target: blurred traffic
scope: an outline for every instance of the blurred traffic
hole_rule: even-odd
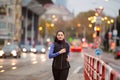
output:
[[[21,49],[18,45],[18,44],[8,42],[8,43],[4,45],[4,46],[0,52],[0,57],[5,58],[8,56],[10,56],[16,58],[20,58],[21,56]]]

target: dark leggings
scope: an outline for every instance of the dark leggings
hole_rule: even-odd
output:
[[[69,67],[68,69],[61,70],[53,68],[52,69],[54,80],[67,80],[68,75],[69,71]]]

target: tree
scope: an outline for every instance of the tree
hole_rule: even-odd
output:
[[[75,18],[68,22],[67,23],[67,29],[71,34],[71,36],[75,36],[75,32],[77,32],[79,37],[82,37],[83,33],[83,30],[86,29],[86,37],[89,38],[87,39],[91,41],[92,39],[92,35],[94,31],[93,27],[91,28],[88,27],[88,26],[90,22],[88,21],[88,17],[93,16],[95,15],[95,11],[89,10],[91,11],[86,12],[82,12],[78,14]],[[80,26],[77,26],[77,24],[80,24]],[[94,25],[94,24],[93,23],[93,25]]]

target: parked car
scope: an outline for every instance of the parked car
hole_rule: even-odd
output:
[[[115,54],[115,59],[116,59],[120,58],[120,46],[118,47],[116,47]]]
[[[36,45],[35,47],[30,49],[32,53],[46,53],[47,50],[45,45]]]
[[[21,51],[20,47],[16,44],[13,43],[12,45],[11,43],[9,44],[4,45],[3,49],[0,51],[0,57],[7,58],[5,57],[11,56],[15,58],[20,58],[21,56]]]

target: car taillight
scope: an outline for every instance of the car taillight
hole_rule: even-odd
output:
[[[117,52],[117,55],[120,56],[120,52]]]

